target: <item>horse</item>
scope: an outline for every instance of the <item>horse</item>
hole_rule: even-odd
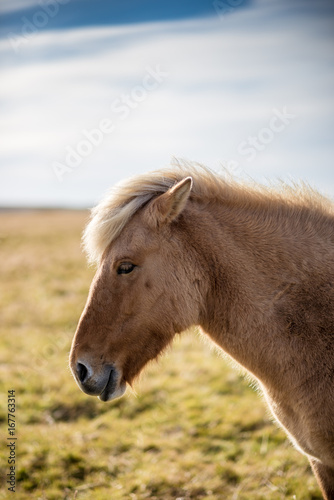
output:
[[[332,202],[304,184],[268,187],[240,182],[197,164],[178,162],[166,168],[131,178],[116,185],[93,210],[83,235],[83,245],[90,261],[97,265],[86,304],[78,324],[70,352],[70,369],[81,390],[104,401],[110,401],[123,395],[148,362],[158,357],[177,335],[196,325],[222,350],[246,370],[259,386],[274,417],[297,449],[307,456],[325,500],[334,500],[334,214]]]

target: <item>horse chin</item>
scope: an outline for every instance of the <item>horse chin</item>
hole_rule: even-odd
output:
[[[112,385],[108,383],[104,390],[102,392],[98,397],[101,401],[105,402],[113,400],[122,397],[126,391],[126,382],[122,379],[116,386],[116,388],[112,383]]]

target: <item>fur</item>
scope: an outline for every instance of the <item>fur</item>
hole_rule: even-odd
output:
[[[202,166],[179,163],[169,169],[133,178],[118,186],[93,211],[83,239],[89,259],[97,263],[98,268],[73,341],[70,358],[71,369],[81,389],[106,401],[120,396],[149,361],[156,358],[172,341],[175,335],[198,324],[208,337],[252,376],[261,388],[272,413],[298,449],[308,457],[326,500],[334,500],[334,216],[332,203],[304,186],[292,188],[282,185],[279,190],[241,184],[217,175]]]
[[[271,189],[254,183],[250,185],[234,181],[228,174],[224,177],[214,172],[202,165],[175,160],[172,167],[159,170],[130,178],[114,186],[102,201],[92,209],[90,221],[85,230],[83,237],[83,245],[90,263],[99,263],[105,250],[118,236],[124,227],[137,211],[149,202],[153,198],[165,192],[175,184],[184,178],[190,176],[193,180],[191,199],[200,199],[204,202],[211,202],[216,200],[236,206],[247,206],[251,209],[259,209],[267,205],[276,205],[279,210],[282,199],[284,204],[294,208],[297,213],[303,207],[314,207],[320,211],[331,212],[333,208],[328,200],[304,184],[292,187],[284,184]]]

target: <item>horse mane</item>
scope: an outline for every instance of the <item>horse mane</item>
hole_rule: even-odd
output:
[[[165,168],[130,178],[115,185],[98,205],[91,210],[90,220],[85,229],[82,240],[84,249],[90,263],[99,263],[105,250],[119,235],[124,227],[134,214],[153,198],[163,193],[185,177],[192,176],[193,184],[190,199],[195,200],[201,200],[205,203],[211,203],[218,200],[222,201],[227,205],[238,207],[248,208],[253,211],[260,208],[269,207],[282,211],[282,207],[291,209],[300,213],[302,209],[312,209],[320,215],[333,213],[333,208],[330,201],[305,184],[289,185],[282,183],[272,187],[268,187],[251,182],[237,181],[226,171],[219,174],[200,164],[184,161],[174,160],[169,168]]]

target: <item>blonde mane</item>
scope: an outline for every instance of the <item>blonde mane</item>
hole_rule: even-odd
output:
[[[91,217],[83,235],[83,246],[88,258],[89,262],[98,264],[105,250],[119,235],[124,227],[134,214],[148,202],[155,197],[165,192],[179,181],[188,176],[193,178],[193,186],[190,199],[195,200],[200,199],[204,202],[213,202],[219,200],[223,200],[225,204],[254,208],[259,208],[265,205],[282,209],[282,205],[299,210],[303,208],[312,208],[321,213],[332,213],[331,202],[318,193],[305,185],[290,186],[282,183],[277,187],[272,188],[252,183],[237,182],[231,176],[219,174],[199,164],[175,160],[171,167],[132,177],[114,186],[107,195],[91,212]]]

